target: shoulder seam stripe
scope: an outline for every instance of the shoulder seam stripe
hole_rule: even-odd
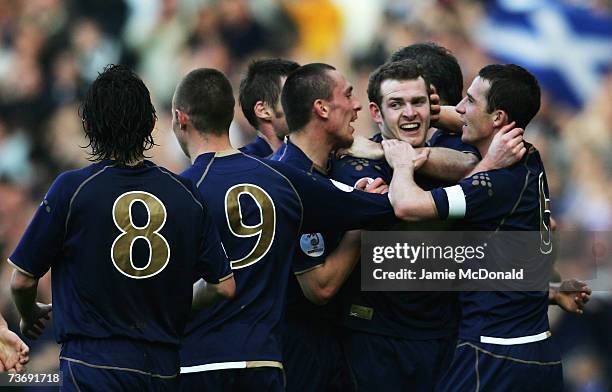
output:
[[[302,233],[301,232],[303,221],[304,213],[304,209],[302,200],[300,196],[292,182],[284,175],[264,162],[256,158],[243,153],[240,153],[249,158],[257,161],[279,175],[288,182],[295,194],[300,204],[300,223],[298,229],[298,233]]]
[[[201,177],[196,184],[196,187],[199,188],[199,187],[203,181],[207,174],[212,164],[216,157],[214,154],[210,161],[207,165]]]
[[[156,168],[161,172],[169,177],[180,185],[192,198],[197,205],[199,205],[202,210],[205,211],[204,206],[199,202],[195,196],[181,181],[176,178],[171,174],[164,169],[158,166],[153,166]]]
[[[99,170],[84,180],[75,191],[74,195],[70,199],[68,211],[66,216],[65,229],[65,234],[68,230],[68,225],[71,213],[72,205],[76,197],[85,185],[95,177],[103,172],[108,168],[110,167],[114,167],[118,164],[111,164],[113,165],[108,165]]]

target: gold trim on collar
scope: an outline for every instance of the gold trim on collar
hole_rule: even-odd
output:
[[[215,157],[223,157],[232,155],[240,153],[240,151],[236,149],[232,148],[231,149],[220,151],[215,152]]]
[[[311,167],[311,171],[314,170],[315,170],[327,177],[328,175],[329,177],[329,170],[320,166],[313,162]]]

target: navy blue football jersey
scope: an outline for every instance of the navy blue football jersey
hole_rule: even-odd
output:
[[[342,322],[346,327],[375,334],[412,339],[432,339],[450,336],[456,332],[458,321],[458,311],[455,293],[417,292],[362,292],[360,266],[359,264],[349,278],[341,294],[342,308]],[[355,184],[365,178],[371,179],[382,178],[388,185],[391,181],[393,171],[385,160],[374,160],[345,156],[333,162],[332,169],[332,178],[344,183]],[[473,147],[461,142],[459,135],[448,135],[439,130],[433,136],[429,143],[430,147],[443,147],[473,153],[478,150]],[[443,185],[440,181],[417,174],[414,179],[424,190]],[[420,225],[404,223],[386,228],[391,230],[424,229]],[[370,139],[376,142],[383,141],[380,133]]]
[[[260,136],[256,136],[256,140],[238,149],[242,152],[248,155],[263,158],[267,158],[271,156],[274,152],[270,146],[267,141]]]
[[[193,282],[200,277],[211,283],[217,283],[232,274],[207,207],[191,183],[148,161],[139,166],[126,167],[108,159],[81,169],[63,173],[53,183],[9,261],[21,271],[37,279],[52,269],[53,320],[58,342],[62,343],[74,338],[125,338],[170,345],[178,349],[191,308]]]
[[[299,238],[299,242],[295,249],[292,261],[293,274],[298,275],[324,263],[327,256],[336,248],[340,241],[343,233],[326,231],[304,234]],[[337,317],[335,299],[323,306],[313,304],[305,297],[296,278],[291,276],[289,283],[287,299],[286,317],[290,319],[305,319],[311,322],[321,322],[328,323]],[[303,171],[314,178],[324,181],[328,179],[327,168],[319,168],[312,162],[300,148],[288,140],[285,149],[274,154],[271,159],[284,163]],[[325,222],[321,222],[320,226],[324,228]]]
[[[451,187],[431,189],[439,217],[443,219],[461,219],[470,229],[485,231],[507,230],[512,231],[530,231],[542,233],[542,244],[538,244],[543,255],[549,254],[552,249],[552,243],[548,240],[550,235],[550,203],[545,171],[538,151],[532,146],[527,144],[528,151],[520,162],[508,168],[478,173]],[[549,328],[547,315],[548,299],[548,292],[460,292],[459,297],[462,310],[462,317],[459,333],[459,339],[477,342],[492,343],[488,338],[512,338],[530,336],[546,336]]]
[[[195,183],[211,210],[230,261],[236,282],[236,294],[234,299],[221,302],[211,308],[196,313],[188,325],[181,356],[181,373],[251,366],[278,366],[281,361],[281,352],[279,330],[285,304],[287,283],[292,269],[290,260],[300,233],[316,232],[324,228],[341,231],[368,226],[376,223],[385,224],[395,220],[392,208],[386,196],[368,194],[328,180],[322,181],[284,164],[274,161],[262,160],[232,150],[227,152],[207,153],[200,155],[182,175]],[[364,211],[358,215],[344,213],[353,209]],[[345,209],[338,209],[337,205],[343,205]]]

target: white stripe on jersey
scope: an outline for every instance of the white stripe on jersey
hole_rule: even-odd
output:
[[[448,201],[448,219],[456,218],[454,219],[460,219],[464,217],[466,212],[466,202],[465,195],[460,185],[455,185],[450,187],[445,187],[444,189],[447,195]]]
[[[544,340],[551,336],[551,331],[547,331],[535,335],[531,335],[513,338],[503,338],[483,336],[480,337],[480,342],[485,343],[501,345],[516,345],[536,342]]]

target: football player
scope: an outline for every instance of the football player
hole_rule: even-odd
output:
[[[157,118],[147,88],[137,75],[124,66],[114,65],[106,68],[91,85],[81,107],[83,128],[90,143],[94,163],[84,168],[63,173],[52,184],[9,261],[15,268],[11,284],[14,301],[21,316],[20,330],[28,337],[36,338],[44,327],[42,320],[48,316],[52,306],[36,303],[38,279],[52,269],[53,319],[57,341],[61,344],[60,369],[64,373],[63,389],[68,391],[91,390],[107,391],[112,390],[175,390],[179,366],[179,346],[192,305],[200,307],[234,295],[234,282],[231,270],[208,209],[192,183],[143,158],[145,151],[153,145],[152,132]]]
[[[383,384],[387,390],[399,391],[406,389],[421,391],[432,390],[436,380],[449,362],[454,345],[458,319],[458,310],[454,294],[429,292],[361,292],[360,273],[356,270],[348,281],[342,296],[342,324],[347,328],[344,334],[344,345],[351,370],[360,390],[371,390]],[[370,113],[381,132],[373,137],[373,141],[390,140],[403,140],[418,148],[426,148],[427,133],[430,128],[429,82],[423,66],[411,60],[385,63],[371,74],[368,87]],[[445,184],[452,178],[457,181],[474,168],[474,163],[477,159],[474,148],[444,135],[436,136],[428,158],[416,175],[416,181],[426,189]],[[334,163],[332,175],[337,180],[352,184],[380,177],[387,183],[391,181],[392,169],[384,159],[374,160],[362,158],[345,157]],[[491,157],[478,165],[503,165],[500,158],[493,162]],[[401,229],[425,229],[411,224],[402,225]],[[437,146],[436,141],[442,141],[451,148]],[[443,86],[442,93],[448,95]]]
[[[284,383],[280,335],[280,324],[285,308],[287,284],[291,269],[290,259],[300,233],[319,231],[325,227],[331,230],[341,231],[379,223],[384,225],[396,219],[386,196],[365,193],[329,180],[322,181],[279,162],[262,160],[242,153],[231,146],[229,139],[229,127],[233,117],[234,101],[231,85],[223,74],[213,69],[198,69],[189,73],[177,86],[173,99],[173,129],[180,144],[194,164],[181,175],[195,183],[212,212],[236,277],[236,297],[194,314],[189,324],[181,353],[181,390],[198,388],[208,390],[250,390],[255,384],[258,390],[283,391]],[[361,214],[346,214],[338,206],[361,211]]]
[[[291,60],[278,59],[266,59],[253,61],[249,66],[246,74],[240,83],[239,100],[242,111],[249,123],[256,129],[258,134],[255,141],[238,149],[246,154],[264,158],[269,157],[280,148],[284,146],[284,139],[288,132],[287,123],[281,106],[280,99],[282,88],[287,77],[290,73],[300,66]]]
[[[351,384],[341,347],[337,324],[338,304],[334,297],[360,257],[360,232],[343,233],[326,230],[322,232],[303,234],[293,256],[293,275],[289,282],[286,313],[282,337],[288,391],[351,390]],[[339,71],[327,64],[313,63],[300,67],[288,77],[283,88],[281,98],[290,133],[284,150],[276,152],[272,158],[302,170],[315,179],[324,180],[329,179],[329,158],[332,151],[352,145],[354,130],[351,126],[362,106],[353,92],[353,87]]]
[[[526,390],[559,391],[563,388],[560,356],[550,337],[547,313],[548,292],[459,292],[462,313],[459,330],[459,341],[451,364],[437,389],[443,391],[496,390],[503,391]],[[425,191],[414,182],[412,158],[415,152],[409,144],[393,140],[383,142],[386,159],[395,169],[390,191],[392,199],[404,205],[403,218],[411,220],[434,219],[451,219],[460,220],[473,229],[488,231],[511,230],[539,232],[550,228],[550,201],[544,168],[538,152],[532,145],[525,143],[526,152],[520,161],[506,168],[480,172],[450,187],[440,187]],[[494,137],[512,121],[524,129],[540,108],[540,90],[536,78],[520,66],[510,65],[490,65],[482,68],[456,109],[463,123],[462,140],[477,147],[484,160]],[[544,240],[550,236],[544,234],[540,250],[547,255],[552,244]]]

